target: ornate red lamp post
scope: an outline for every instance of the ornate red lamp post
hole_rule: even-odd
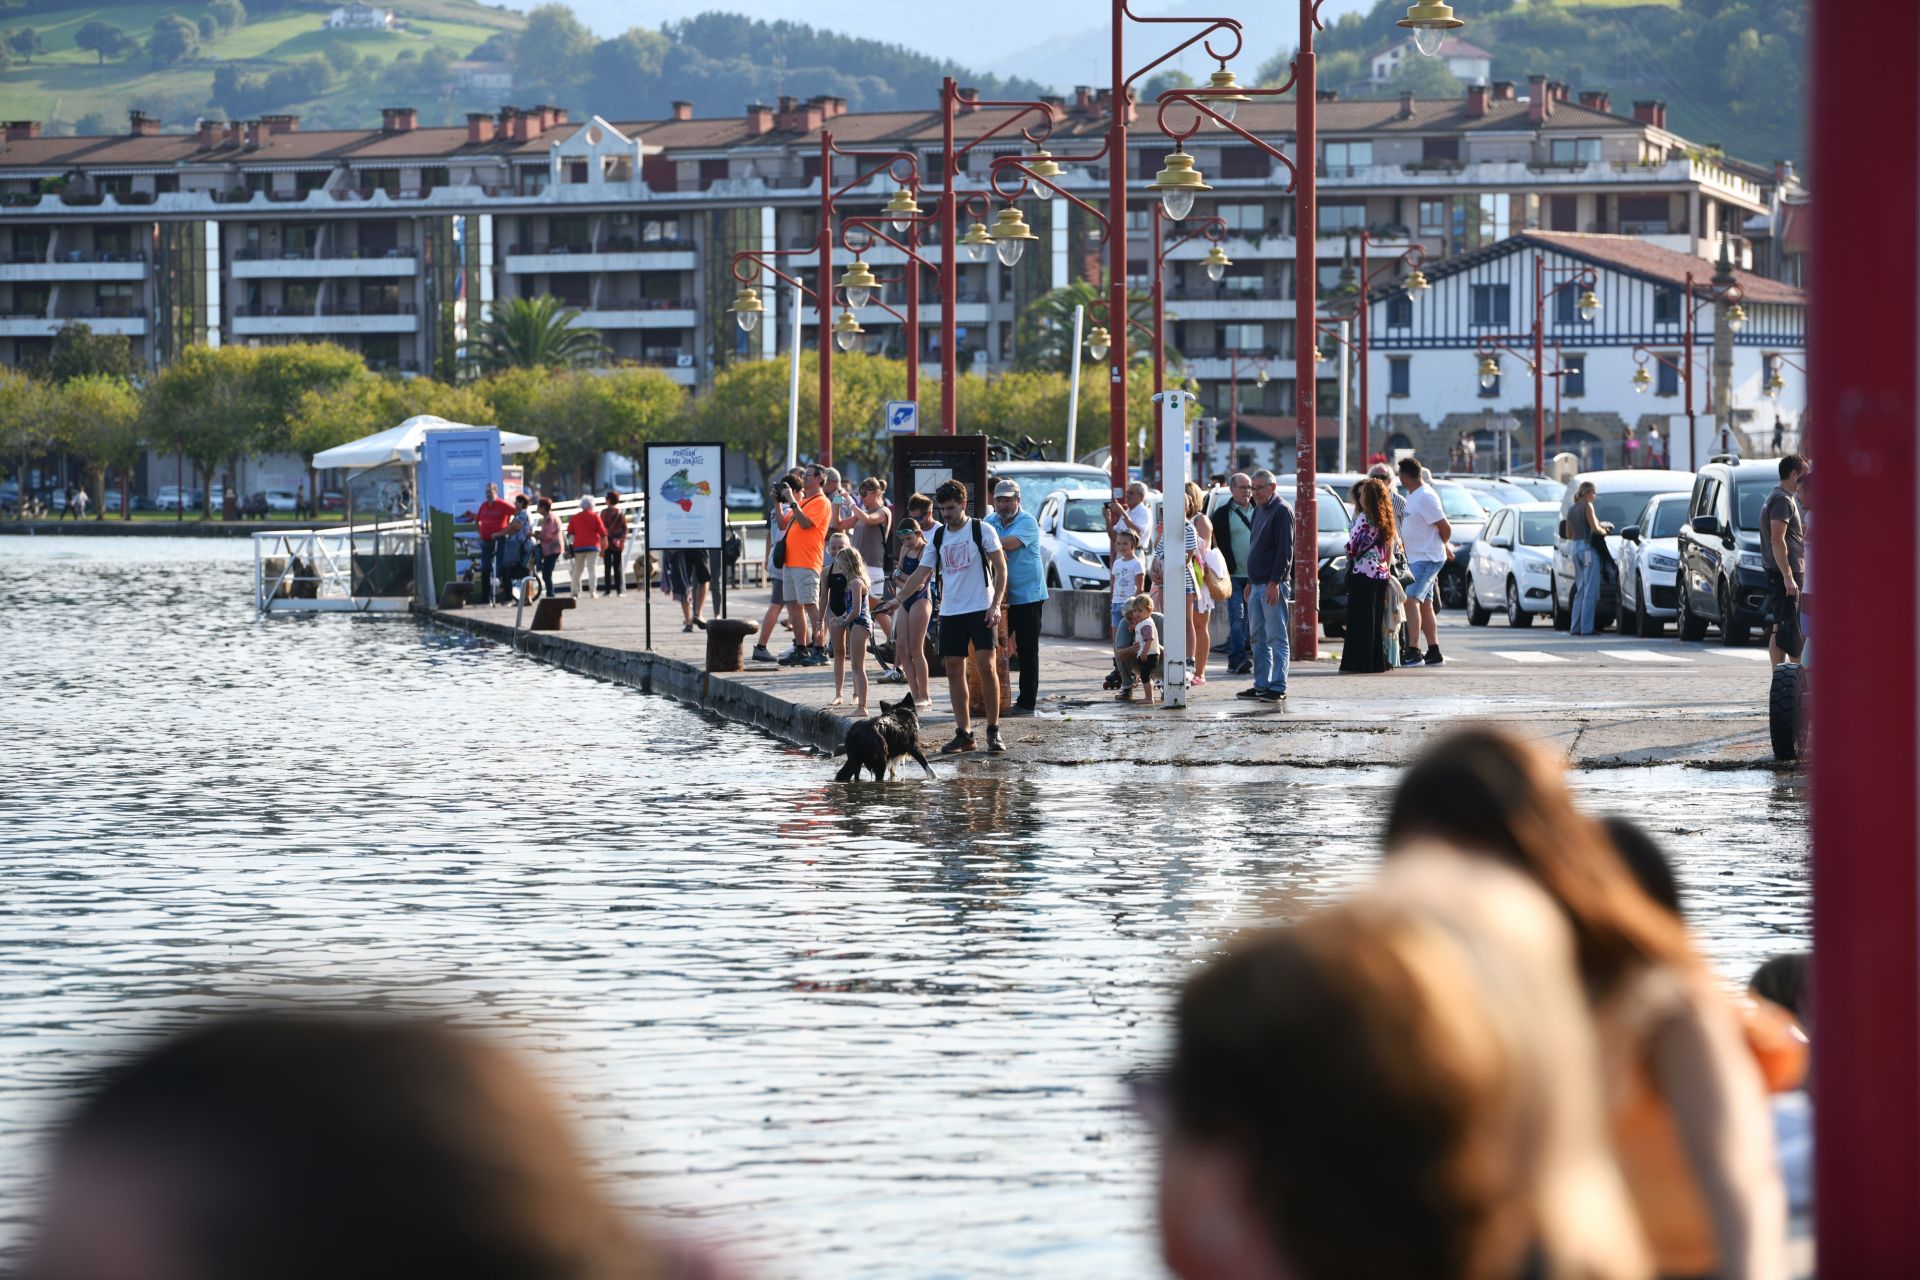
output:
[[[1402,286],[1409,297],[1417,297],[1431,286],[1421,268],[1426,260],[1425,250],[1417,243],[1397,255],[1392,261],[1376,270],[1369,268],[1369,251],[1372,241],[1371,232],[1363,230],[1359,234],[1359,284],[1356,323],[1359,372],[1358,383],[1358,406],[1360,422],[1361,470],[1365,468],[1374,453],[1370,407],[1370,368],[1371,294],[1375,277],[1397,272],[1401,266],[1409,269]]]
[[[1638,345],[1632,350],[1637,365],[1632,380],[1636,393],[1644,393],[1653,382],[1646,365],[1649,358],[1678,374],[1684,390],[1684,408],[1688,423],[1689,445],[1694,468],[1698,469],[1701,460],[1697,430],[1693,373],[1696,357],[1696,324],[1699,313],[1709,306],[1727,305],[1726,323],[1730,332],[1737,333],[1745,326],[1746,314],[1739,300],[1744,296],[1738,285],[1711,283],[1702,299],[1695,300],[1697,284],[1694,272],[1685,273],[1685,290],[1682,303],[1683,317],[1682,354],[1678,362],[1663,356],[1644,345]]]
[[[1533,322],[1528,334],[1513,336],[1482,335],[1476,342],[1476,353],[1479,358],[1479,379],[1482,389],[1492,389],[1500,375],[1496,353],[1504,351],[1519,358],[1533,375],[1534,409],[1535,473],[1545,475],[1545,319],[1547,299],[1565,289],[1576,286],[1582,289],[1576,304],[1582,321],[1591,321],[1602,306],[1593,290],[1598,275],[1592,267],[1546,267],[1543,255],[1535,253],[1534,258],[1535,285]],[[1547,274],[1563,274],[1569,277],[1549,290],[1545,285]],[[1513,346],[1512,342],[1529,342],[1529,349],[1524,351]]]

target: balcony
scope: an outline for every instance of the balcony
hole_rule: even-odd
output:
[[[694,300],[628,299],[624,300],[604,300],[594,307],[583,307],[575,326],[599,329],[684,329],[693,327],[698,323]]]
[[[1320,166],[1321,184],[1327,189],[1453,187],[1474,191],[1504,188],[1519,189],[1559,186],[1697,184],[1727,198],[1741,201],[1757,210],[1763,208],[1759,185],[1704,158],[1680,158],[1649,164],[1602,161],[1556,163],[1545,161],[1504,161],[1422,162],[1360,166]]]
[[[24,282],[111,281],[143,281],[146,276],[146,255],[142,253],[116,253],[72,251],[52,260],[33,254],[12,254],[0,263],[0,281]]]
[[[419,321],[413,303],[402,303],[386,308],[345,308],[318,314],[303,308],[271,306],[261,307],[234,307],[231,312],[234,336],[290,336],[336,334],[410,334],[418,331]]]
[[[129,308],[109,311],[75,311],[56,316],[46,316],[37,312],[0,313],[0,337],[53,337],[63,326],[77,321],[86,323],[96,335],[142,337],[148,333],[148,321],[142,308]]]
[[[514,247],[506,256],[505,271],[510,274],[571,273],[601,274],[636,271],[689,271],[698,268],[698,257],[690,241],[658,241],[636,248],[618,249],[607,246],[599,248],[536,245]]]
[[[320,256],[291,250],[276,257],[264,255],[257,249],[242,247],[234,252],[230,275],[235,279],[268,279],[290,277],[367,278],[397,278],[414,276],[418,269],[418,259],[411,248],[364,252],[356,251],[334,255]]]
[[[1170,292],[1166,304],[1170,319],[1182,321],[1276,319],[1290,315],[1292,300],[1283,288],[1267,287],[1257,290],[1206,292]]]

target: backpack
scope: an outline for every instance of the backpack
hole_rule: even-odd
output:
[[[933,565],[930,599],[936,602],[930,618],[926,639],[926,647],[929,661],[937,664],[940,660],[938,644],[938,631],[940,620],[938,604],[942,579],[942,565],[940,552],[943,536],[948,528],[942,523],[934,532],[930,542]],[[970,519],[969,523],[977,553],[981,557],[982,571],[985,575],[984,544],[979,519]]]

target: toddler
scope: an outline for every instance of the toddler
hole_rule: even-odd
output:
[[[1153,613],[1151,596],[1141,592],[1125,603],[1121,623],[1115,633],[1115,656],[1122,674],[1122,686],[1118,701],[1132,701],[1134,681],[1139,680],[1144,688],[1144,701],[1151,705],[1154,699],[1154,677],[1159,665],[1161,619]]]

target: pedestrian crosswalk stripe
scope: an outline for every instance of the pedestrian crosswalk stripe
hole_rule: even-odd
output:
[[[1627,661],[1665,663],[1681,663],[1692,662],[1691,658],[1674,653],[1658,651],[1605,649],[1599,651],[1602,655]]]
[[[1770,653],[1763,649],[1733,649],[1720,648],[1707,650],[1711,653],[1728,658],[1767,662],[1771,661]]]
[[[1494,650],[1494,655],[1519,663],[1563,663],[1571,661],[1565,657],[1540,651]]]

